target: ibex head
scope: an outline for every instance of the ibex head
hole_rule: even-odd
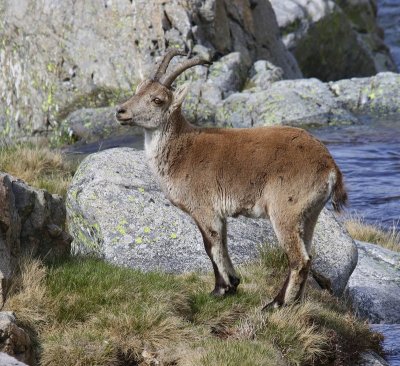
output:
[[[188,59],[181,63],[171,74],[165,74],[172,57],[179,55],[184,56],[186,54],[178,50],[170,50],[165,56],[151,79],[143,80],[137,87],[135,95],[125,102],[116,108],[116,119],[123,125],[135,125],[143,127],[147,129],[156,129],[160,127],[164,121],[168,120],[169,115],[181,106],[187,92],[187,87],[183,86],[175,91],[172,90],[171,85],[178,76],[187,69],[196,65],[212,64],[210,62],[199,58]]]

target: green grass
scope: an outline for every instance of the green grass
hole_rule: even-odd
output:
[[[367,242],[379,245],[387,249],[394,251],[400,252],[400,231],[399,233],[393,225],[392,230],[385,229],[377,225],[367,224],[361,219],[357,217],[353,217],[345,222],[345,226],[349,233],[352,238],[358,240]]]
[[[381,336],[370,331],[367,324],[356,319],[344,304],[327,293],[309,288],[307,298],[303,304],[267,312],[260,311],[265,302],[270,300],[284,279],[286,262],[281,251],[276,249],[264,249],[259,262],[239,267],[242,283],[238,294],[224,298],[213,298],[208,294],[213,285],[213,276],[194,273],[182,275],[173,275],[153,272],[147,273],[114,266],[93,258],[73,258],[46,267],[34,260],[23,263],[21,270],[22,276],[15,284],[11,296],[7,299],[5,307],[15,312],[20,323],[34,335],[36,347],[42,365],[147,365],[157,361],[164,365],[331,365],[346,365],[357,358],[360,352],[370,348],[381,353]]]
[[[58,150],[52,150],[46,146],[45,142],[40,142],[36,143],[24,143],[6,144],[0,147],[0,171],[8,173],[18,178],[23,180],[33,187],[47,190],[47,191],[65,196],[67,188],[77,167],[76,164],[67,161]]]

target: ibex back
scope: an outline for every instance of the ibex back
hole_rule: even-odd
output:
[[[234,269],[228,253],[226,217],[242,215],[258,218],[269,218],[280,243],[286,252],[290,268],[289,274],[282,288],[274,299],[265,307],[275,307],[295,302],[302,298],[311,262],[310,250],[314,228],[320,212],[330,198],[336,211],[345,204],[347,197],[340,170],[323,144],[302,129],[289,127],[270,127],[241,129],[197,128],[188,123],[180,111],[186,92],[186,86],[173,91],[171,86],[176,77],[189,67],[209,63],[199,58],[185,60],[173,73],[165,74],[171,58],[183,54],[175,49],[167,53],[152,78],[141,82],[138,86],[135,95],[117,108],[116,117],[121,124],[142,126],[145,131],[145,152],[152,170],[170,201],[192,217],[201,231],[206,251],[211,260],[215,275],[215,287],[212,293],[218,296],[235,292],[240,281]]]

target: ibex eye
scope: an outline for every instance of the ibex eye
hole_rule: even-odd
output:
[[[156,105],[162,104],[162,100],[158,98],[154,98],[152,101],[156,104],[158,104]]]

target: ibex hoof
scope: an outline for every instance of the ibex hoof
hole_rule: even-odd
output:
[[[237,277],[232,275],[227,276],[229,277],[229,282],[230,280],[231,286],[229,287],[234,287],[235,290],[235,292],[240,283],[240,278]]]
[[[235,286],[231,287],[233,286],[222,287],[222,286],[220,287],[216,287],[210,294],[215,297],[222,297],[228,295],[232,295],[236,293],[236,288]]]
[[[210,294],[216,297],[222,297],[226,295],[230,295],[235,294],[240,282],[240,278],[237,277],[233,275],[228,276],[229,280],[229,284],[224,284],[217,282],[214,289]]]

